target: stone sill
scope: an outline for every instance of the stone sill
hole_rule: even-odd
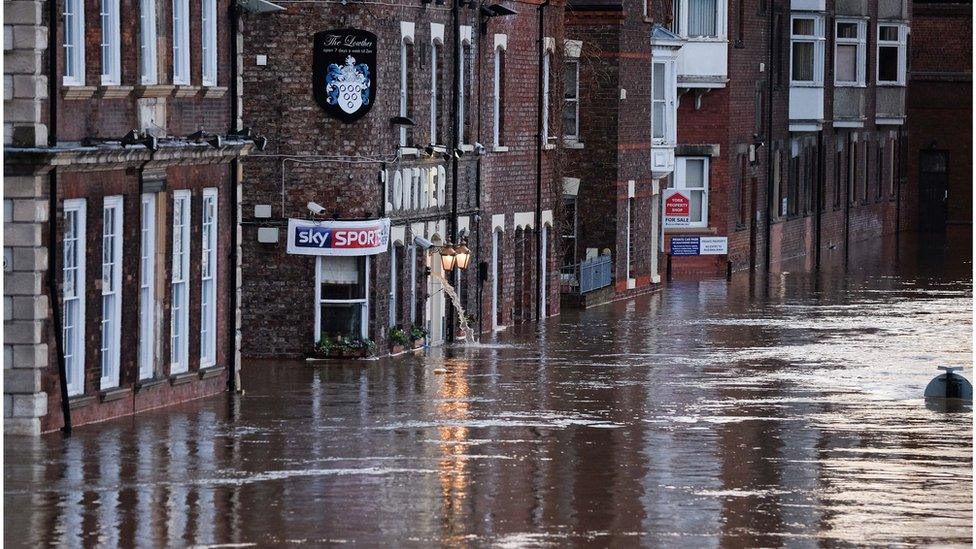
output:
[[[556,146],[555,144],[550,142],[551,143],[545,143],[543,146],[543,150],[553,150],[557,147]]]
[[[174,386],[190,382],[193,378],[197,376],[197,372],[183,372],[185,373],[174,374],[169,376],[170,383]]]
[[[172,94],[175,86],[169,85],[157,85],[143,85],[135,86],[134,90],[136,98],[159,98],[166,97]]]
[[[470,144],[461,144],[457,147],[462,151],[466,152],[470,152],[474,151],[474,146]]]
[[[97,397],[93,395],[78,395],[80,396],[70,397],[69,400],[69,409],[73,410],[85,407],[95,402]]]
[[[203,380],[212,378],[217,376],[221,374],[226,368],[222,366],[210,366],[202,368],[198,371],[200,379]]]
[[[223,97],[227,93],[228,89],[227,87],[205,86],[203,88],[203,92],[202,97],[206,99]]]
[[[174,97],[183,98],[195,96],[202,89],[198,86],[182,85],[176,85],[175,90]]]
[[[505,146],[495,146],[492,148],[492,152],[500,153],[507,152],[509,151],[509,147]]]
[[[62,88],[62,98],[66,100],[83,100],[93,98],[97,88],[94,86],[66,86]]]
[[[163,378],[164,379],[149,379],[138,382],[135,385],[135,389],[136,393],[144,392],[165,384],[167,380]]]
[[[100,86],[98,89],[98,97],[102,99],[119,99],[128,97],[134,89],[132,86],[110,85],[105,86]]]
[[[125,388],[114,388],[105,390],[100,392],[101,402],[104,403],[121,399],[131,393],[131,389],[127,387]]]
[[[584,149],[584,143],[574,140],[568,139],[564,139],[563,144],[564,148],[571,149]]]

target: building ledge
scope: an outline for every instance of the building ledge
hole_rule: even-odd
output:
[[[198,374],[197,372],[191,371],[184,372],[170,375],[169,378],[170,383],[174,386],[184,384],[189,382],[193,380]]]
[[[124,388],[115,388],[104,390],[99,393],[100,397],[102,403],[109,402],[121,399],[125,397],[131,393],[131,388],[126,387]]]
[[[97,400],[95,395],[77,395],[79,396],[69,397],[69,409],[73,410],[85,407],[92,404]]]
[[[563,147],[569,149],[584,149],[585,147],[584,143],[578,140],[567,138],[563,138]]]
[[[795,122],[791,121],[789,125],[789,131],[798,133],[801,132],[812,132],[821,131],[823,127],[823,123],[819,121],[797,121]]]
[[[208,366],[210,367],[201,368],[199,371],[199,376],[201,380],[209,379],[215,377],[219,375],[227,369],[222,366]]]
[[[837,120],[835,119],[832,124],[834,128],[864,128],[864,119],[854,120]]]
[[[222,97],[227,93],[228,89],[227,87],[210,86],[206,86],[202,88],[203,92],[202,96],[207,99],[214,98],[218,98]]]
[[[152,378],[137,382],[134,387],[137,394],[144,392],[163,385],[168,381],[164,378]]]
[[[179,85],[175,86],[174,97],[181,98],[191,97],[196,95],[200,91],[201,87],[200,86]]]
[[[64,86],[61,91],[62,98],[66,100],[82,100],[89,99],[93,97],[97,89],[95,86]]]
[[[900,126],[905,124],[905,116],[880,117],[880,116],[875,119],[875,125],[893,125]]]
[[[21,148],[4,147],[4,168],[20,174],[42,172],[53,166],[71,166],[73,171],[82,171],[110,164],[128,164],[139,165],[150,162],[160,166],[225,163],[235,158],[249,154],[253,147],[253,142],[240,140],[226,140],[218,150],[205,143],[194,143],[181,139],[160,139],[158,150],[152,151],[142,145],[136,145],[123,147],[116,142],[108,142],[90,146],[83,146],[79,144],[65,144],[54,147]]]
[[[166,97],[172,94],[175,88],[171,85],[160,85],[142,85],[134,87],[135,96],[139,98],[159,98]]]
[[[128,97],[135,88],[131,86],[113,85],[103,85],[98,88],[97,94],[100,99],[119,99]]]

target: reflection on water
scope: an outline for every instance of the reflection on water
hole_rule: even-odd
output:
[[[429,357],[362,365],[250,364],[245,371],[246,397],[221,397],[78,430],[72,438],[5,439],[5,543],[14,546],[160,546],[353,542],[374,545],[615,545],[750,546],[828,544],[968,543],[972,534],[972,408],[948,412],[926,405],[920,395],[940,364],[969,364],[971,351],[972,282],[968,241],[951,248],[927,238],[924,242],[857,251],[862,266],[847,271],[831,257],[820,276],[796,269],[774,275],[767,284],[748,279],[675,283],[663,293],[584,312],[570,312],[539,327],[514,328],[489,344],[432,351]]]

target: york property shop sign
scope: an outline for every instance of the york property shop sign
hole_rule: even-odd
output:
[[[727,237],[709,237],[687,236],[672,236],[670,242],[670,252],[672,256],[726,255],[728,252],[728,244]]]
[[[665,229],[670,228],[688,227],[691,223],[691,207],[690,192],[678,189],[665,189],[664,194],[664,215],[663,224]]]
[[[352,123],[366,114],[372,107],[376,99],[377,81],[376,67],[377,49],[377,36],[367,31],[355,29],[341,29],[317,32],[314,36],[313,69],[313,92],[316,102],[330,115],[346,123]]]
[[[287,250],[288,254],[327,256],[356,256],[373,255],[386,252],[389,244],[390,221],[388,217],[382,219],[362,221],[316,221],[296,219],[289,219],[288,228]]]

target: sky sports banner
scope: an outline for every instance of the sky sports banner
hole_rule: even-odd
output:
[[[360,221],[314,221],[298,219],[289,219],[288,228],[287,253],[291,254],[325,256],[356,256],[373,255],[386,252],[389,242],[390,218]]]

